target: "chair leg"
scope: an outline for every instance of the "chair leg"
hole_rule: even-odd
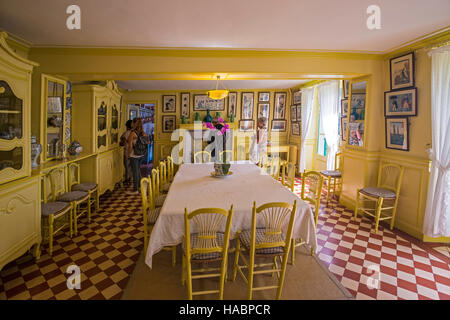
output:
[[[240,241],[238,236],[236,241],[235,256],[233,269],[233,272],[232,281],[235,281],[237,273],[238,263],[240,251]]]
[[[176,246],[172,246],[172,266],[175,267],[176,263]]]
[[[377,202],[377,206],[375,222],[375,233],[379,234],[378,233],[378,230],[381,212],[383,202],[383,198],[381,197],[380,197]]]
[[[186,281],[185,273],[186,263],[185,257],[183,253],[182,256],[182,260],[181,277],[181,282],[182,286],[184,286]]]
[[[331,178],[332,177],[328,176],[327,183],[327,193],[326,202],[328,205],[329,200],[331,185]]]
[[[356,200],[354,214],[354,219],[356,219],[358,214],[359,200],[360,195],[359,194],[359,188],[357,191],[357,195]]]
[[[398,199],[396,198],[394,205],[390,226],[390,230],[392,230],[394,225],[396,212],[397,209]]]
[[[296,242],[294,238],[292,238],[291,243],[291,263],[289,264],[294,265],[295,259],[295,242]]]
[[[336,178],[333,178],[333,198],[336,194]]]
[[[254,271],[254,256],[250,255],[249,259],[248,272],[248,300],[252,300],[253,283]]]
[[[49,255],[52,256],[53,248],[53,232],[54,226],[53,228],[54,222],[54,218],[53,214],[50,214],[48,219],[49,227]]]
[[[186,265],[187,281],[188,299],[191,300],[192,300],[192,280],[191,267],[191,263],[190,259],[186,259]]]
[[[73,209],[73,205],[71,202],[71,208],[69,212],[69,219],[70,223],[69,221],[70,227],[70,238],[74,237],[73,236],[73,213],[74,207]]]
[[[88,217],[88,223],[92,222],[91,221],[91,203],[90,198],[91,200],[91,195],[89,195],[89,197],[87,201]]]
[[[73,205],[74,208],[73,211],[74,230],[75,237],[78,233],[77,226],[77,218],[78,220],[77,213],[78,206],[75,202]]]
[[[223,300],[224,283],[226,280],[227,261],[226,257],[224,257],[222,261],[221,272],[220,280],[219,295],[219,300]]]
[[[287,254],[284,254],[282,264],[282,268],[280,277],[278,285],[277,293],[276,298],[278,300],[280,299],[284,282],[285,275],[286,269],[287,264],[288,256]]]
[[[95,203],[96,207],[96,211],[100,210],[99,209],[99,192],[97,188],[96,195],[96,205]]]

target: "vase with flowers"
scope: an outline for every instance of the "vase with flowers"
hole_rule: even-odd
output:
[[[226,150],[226,135],[230,128],[228,124],[220,117],[216,117],[210,122],[203,122],[203,126],[213,131],[216,135],[215,141],[220,141],[216,139],[221,138],[223,145],[223,150]],[[215,172],[215,176],[220,177],[228,176],[230,167],[231,167],[231,163],[227,162],[226,156],[226,152],[223,152],[221,159],[216,153],[216,160],[214,166]]]

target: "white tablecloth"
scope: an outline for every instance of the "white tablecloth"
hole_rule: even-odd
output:
[[[227,209],[234,205],[230,238],[234,238],[237,231],[251,228],[251,220],[253,201],[256,201],[257,206],[269,202],[284,202],[293,203],[297,199],[297,210],[293,232],[293,237],[302,239],[315,251],[317,246],[316,232],[313,213],[309,205],[269,175],[261,173],[260,168],[253,164],[247,163],[233,163],[230,169],[234,174],[226,178],[215,178],[210,175],[214,170],[212,162],[207,164],[185,164],[181,165],[174,179],[157,221],[150,236],[148,248],[146,255],[146,263],[151,269],[152,265],[152,256],[160,251],[163,247],[176,245],[182,242],[184,234],[184,211],[185,207],[190,212],[199,208],[216,207]],[[286,218],[285,231],[289,223]]]

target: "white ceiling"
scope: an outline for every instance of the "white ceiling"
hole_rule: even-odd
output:
[[[431,33],[450,25],[450,0],[343,0],[339,1],[325,0],[137,0],[130,1],[115,0],[0,0],[0,27],[39,46],[142,47],[236,48],[351,51],[383,52],[404,43]],[[66,7],[74,2],[81,7],[81,30],[67,30],[66,25]],[[366,27],[366,9],[372,3],[381,7],[381,30],[370,31]]]
[[[212,80],[128,80],[126,81],[116,81],[119,87],[126,90],[211,90],[216,88],[216,81]],[[311,80],[225,80],[219,82],[219,88],[223,89],[222,83],[226,89],[232,90],[243,89],[284,89],[291,88]]]

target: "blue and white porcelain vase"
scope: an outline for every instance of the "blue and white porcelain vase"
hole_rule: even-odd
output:
[[[32,165],[31,163],[32,168],[34,168],[38,166],[37,159],[41,153],[42,151],[42,145],[37,143],[36,142],[36,138],[35,136],[31,136],[31,159]]]

